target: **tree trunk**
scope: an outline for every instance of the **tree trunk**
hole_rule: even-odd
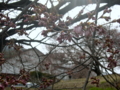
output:
[[[97,76],[101,75],[101,71],[98,65],[97,68],[95,65],[95,70],[94,70],[97,75]]]
[[[1,53],[6,44],[6,42],[5,38],[0,38],[0,51]]]
[[[97,75],[97,76],[101,75],[101,71],[99,67],[99,65],[95,60],[94,65],[94,69],[93,70]]]

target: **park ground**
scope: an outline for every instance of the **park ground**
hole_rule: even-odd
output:
[[[54,90],[82,90],[82,88],[86,80],[86,78],[82,78],[80,79],[76,79],[66,80],[62,80],[54,85]],[[117,90],[111,86],[111,85],[107,83],[105,79],[101,76],[98,76],[95,78],[100,80],[99,84],[99,88],[98,86],[97,88],[95,84],[91,84],[91,82],[94,80],[90,79],[88,81],[87,90]],[[115,79],[116,80],[117,80],[116,84],[117,83],[118,86],[120,86],[120,76],[116,75],[106,75],[105,77],[110,80],[114,83],[116,83],[113,81],[112,81],[111,77]],[[23,88],[26,90],[40,90],[36,88],[32,88],[28,89],[29,88]],[[8,90],[12,90],[9,88],[5,89]],[[48,90],[50,90],[49,88]]]

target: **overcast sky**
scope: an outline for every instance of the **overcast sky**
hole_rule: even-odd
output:
[[[114,5],[116,6],[111,7],[112,11],[110,14],[106,14],[106,16],[111,16],[111,20],[115,19],[120,18],[120,13],[119,12],[120,6],[118,5]],[[65,20],[67,16],[69,16],[73,18],[77,15],[75,14],[79,14],[78,13],[83,7],[82,5],[81,7],[77,7],[72,10],[66,14],[65,14],[64,18]],[[44,53],[48,52],[47,51],[44,45],[39,45],[38,43],[34,43],[31,45],[35,46],[38,45],[37,48],[38,49],[42,52]],[[92,5],[88,5],[85,10],[84,13],[88,12],[95,9],[96,5],[94,4],[90,4]],[[39,31],[42,30],[40,31],[44,30],[43,26],[42,28],[40,28],[32,32],[30,35],[31,39],[32,37],[33,39],[38,31],[39,29]],[[11,38],[24,39],[27,37],[25,36],[24,35],[20,37],[20,36],[16,34],[16,35],[9,37]],[[120,27],[119,29],[119,24],[116,23],[110,26],[113,28],[117,28],[119,31]],[[98,24],[102,24],[107,22],[104,20],[100,20],[99,19]],[[44,4],[46,3],[46,0],[40,0],[41,3]],[[78,24],[76,22],[74,25],[70,26],[70,28],[72,28]],[[50,9],[51,5],[49,2],[47,5]],[[115,70],[120,73],[120,70],[118,69]],[[101,11],[99,14],[99,17],[102,13]],[[15,12],[14,15],[17,15],[17,12]],[[53,4],[55,5],[58,3],[56,2]],[[39,39],[41,39],[41,37],[36,38]],[[101,6],[104,5],[106,4],[101,4]],[[14,16],[12,14],[9,16]],[[82,20],[80,21],[86,21],[84,20],[86,19]],[[25,46],[27,48],[31,48],[26,46]]]
[[[118,12],[120,8],[120,6],[118,5],[116,5],[112,7],[111,6],[112,12],[108,14],[104,14],[107,16],[111,16],[111,20],[115,19],[120,18],[120,13]],[[77,7],[71,10],[71,11],[64,15],[64,19],[66,19],[67,16],[71,16],[73,19],[84,6],[80,6],[78,7]],[[95,9],[96,5],[94,4],[90,4],[92,5],[88,5],[85,9],[84,13],[86,13],[90,11]],[[100,19],[99,21],[98,19],[98,24],[102,24],[107,23],[104,19]],[[114,24],[113,25],[112,23],[111,28],[115,28],[119,29],[119,24],[117,23]],[[46,2],[46,0],[42,1],[44,0],[40,0],[41,3],[45,4]],[[76,22],[74,25],[70,26],[70,28],[72,28],[78,24]],[[49,3],[47,4],[50,9],[51,5],[51,4]],[[99,16],[103,13],[102,10],[99,14]],[[99,5],[102,6],[106,4],[104,4]],[[86,19],[82,20],[80,21],[85,21]],[[54,3],[55,6],[57,3]],[[40,48],[42,47],[37,46]],[[79,23],[79,22],[78,21],[78,23]],[[33,33],[33,35],[34,35],[34,34]],[[44,47],[43,48],[44,50]]]
[[[104,14],[107,16],[110,16],[111,18],[111,20],[118,19],[116,18],[120,18],[120,11],[119,13],[120,6],[118,5],[114,5],[116,6],[111,7],[112,12],[108,14]],[[77,7],[72,10],[65,15],[64,18],[64,20],[67,16],[71,16],[73,18],[77,15],[75,14],[79,14],[77,13],[84,7],[82,6],[78,7]],[[92,5],[88,5],[85,10],[84,13],[88,12],[95,9],[96,5],[94,4],[90,4]],[[120,29],[119,25],[120,26],[118,23],[113,23],[115,24],[111,24],[111,28],[117,28],[119,30]],[[102,19],[98,21],[98,24],[101,24],[108,23],[104,20]],[[119,73],[120,73],[120,72],[119,68],[115,68],[115,71]],[[43,1],[44,0],[39,0],[42,1],[40,2],[44,4],[45,2],[45,0]],[[46,49],[44,47],[42,48],[39,46],[37,47],[42,49]],[[101,11],[98,16],[99,17],[102,13],[102,11]],[[48,3],[48,6],[51,7],[50,3]],[[71,25],[71,28],[77,24],[78,23],[74,24],[72,27]],[[102,6],[106,4],[104,4],[99,5]],[[54,5],[56,4],[58,3],[54,3]],[[84,21],[86,20],[81,20]]]
[[[114,5],[116,6],[111,7],[112,11],[110,14],[106,14],[106,16],[111,16],[111,20],[115,19],[120,18],[120,13],[118,12],[120,7],[119,5]],[[78,14],[78,12],[85,6],[80,6],[78,7],[77,7],[70,11],[66,14],[65,14],[63,19],[65,20],[67,16],[69,16],[73,18]],[[84,13],[88,12],[95,9],[96,5],[94,4],[90,4],[92,5],[89,5],[85,8]],[[33,46],[34,46],[38,45],[38,47],[37,48],[44,53],[46,53],[45,47],[43,45],[41,46],[40,44],[40,47],[38,44],[34,43]],[[15,35],[9,38],[18,38],[16,39],[26,38],[26,36],[24,36],[24,35],[20,37],[19,35]],[[30,35],[31,38],[34,38],[36,34],[36,33],[38,30],[38,29],[36,30],[34,30]],[[111,28],[115,28],[119,29],[119,24],[115,23],[116,24],[111,25]],[[98,21],[98,24],[102,24],[107,22],[106,21],[102,19]],[[39,0],[40,3],[45,4],[47,0]],[[50,2],[49,1],[47,5],[50,9],[51,5]],[[8,15],[12,16],[17,15],[17,11],[13,13],[15,14],[14,15],[10,14]],[[71,26],[69,27],[72,28],[78,24],[76,23]],[[45,29],[42,27],[43,28],[39,28],[39,30],[40,31],[41,29],[41,31]],[[83,22],[86,20],[86,19],[82,20],[80,21]],[[102,13],[101,11],[99,14],[99,17]],[[56,2],[53,4],[55,5],[58,3]],[[101,4],[101,6],[105,5],[106,4]],[[38,39],[41,39],[39,36]],[[58,0],[53,0],[56,1]]]

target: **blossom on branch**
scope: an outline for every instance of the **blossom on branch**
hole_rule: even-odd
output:
[[[72,35],[69,33],[60,32],[62,33],[60,35],[57,39],[57,40],[60,44],[61,43],[65,40],[68,40],[70,43],[72,39]]]
[[[79,37],[79,35],[83,35],[83,29],[82,31],[83,27],[80,25],[76,26],[73,30],[73,31],[76,37]]]

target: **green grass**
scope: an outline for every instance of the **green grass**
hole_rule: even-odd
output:
[[[81,78],[83,79],[77,79],[67,80],[63,80],[58,83],[54,85],[54,89],[68,90],[83,90],[79,88],[82,87],[83,87],[83,86],[85,82],[86,78]],[[96,86],[91,84],[91,81],[93,80],[89,79],[87,87],[87,90],[114,90],[105,80],[102,76],[98,76],[95,78],[100,79],[100,83],[99,86],[101,88],[95,89],[93,88],[98,88]],[[111,77],[113,77],[120,82],[120,76],[111,75],[113,76]],[[112,81],[113,80],[111,80],[109,75],[104,76],[106,77]],[[71,88],[71,89],[67,89],[67,88]],[[72,89],[73,87],[75,89]],[[120,86],[120,83],[119,84]]]
[[[76,79],[66,80],[62,80],[54,85],[54,90],[58,90],[56,89],[61,90],[82,90],[81,87],[83,87],[83,86],[85,82],[86,78],[82,78],[80,79]],[[95,78],[100,79],[100,82],[99,87],[94,86],[96,85],[91,84],[91,81],[93,80],[89,79],[87,87],[87,90],[117,90],[115,89],[110,85],[106,82],[102,76],[98,76]],[[112,77],[116,79],[118,82],[119,87],[120,85],[120,76],[118,76],[112,75]],[[110,79],[110,76],[108,75],[104,76],[109,79]],[[39,90],[35,88],[30,88],[32,89],[28,89],[31,90]],[[8,88],[6,89],[4,90],[12,90]],[[24,88],[25,90],[28,88]]]
[[[106,88],[94,87],[93,87],[88,90],[115,90],[115,89],[110,87]]]
[[[25,88],[23,88],[22,89],[23,90],[38,90],[38,88],[29,88],[31,89]],[[8,87],[6,88],[4,89],[6,90],[13,90],[9,87]],[[20,89],[22,88],[19,88],[16,89]]]

